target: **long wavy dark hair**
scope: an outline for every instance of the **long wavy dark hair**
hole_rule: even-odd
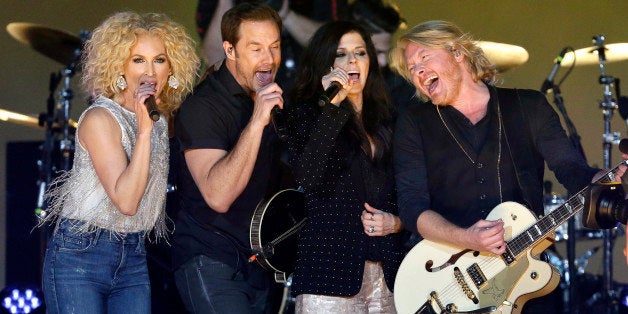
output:
[[[360,25],[351,21],[335,21],[327,23],[318,29],[301,55],[301,59],[294,84],[289,99],[293,105],[300,105],[304,103],[317,106],[317,101],[323,90],[321,82],[323,76],[329,72],[329,68],[333,66],[336,56],[338,45],[343,35],[353,32],[358,33],[366,44],[366,50],[369,57],[369,72],[363,92],[363,102],[361,115],[359,118],[354,111],[354,118],[348,127],[351,135],[359,142],[361,147],[370,155],[372,151],[366,133],[372,138],[376,147],[374,159],[379,160],[390,151],[392,133],[390,109],[391,105],[387,95],[385,81],[381,74],[377,59],[377,54],[368,32]],[[348,98],[342,101],[346,107],[353,109]]]

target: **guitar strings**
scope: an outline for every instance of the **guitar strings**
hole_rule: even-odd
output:
[[[476,263],[482,271],[484,276],[488,282],[502,271],[508,267],[506,265],[499,256],[481,256]],[[453,301],[462,299],[471,301],[467,296],[462,287],[452,275],[452,280],[443,287],[439,293],[439,300],[446,306],[447,304],[456,303]],[[472,280],[470,280],[470,276],[467,272],[467,269],[461,269],[466,283],[477,298],[481,299],[480,292],[483,288],[478,288]]]
[[[487,281],[491,280],[502,271],[508,267],[502,259],[498,256],[483,256],[476,261],[476,263],[482,272]],[[453,280],[446,284],[439,295],[440,299],[443,304],[450,304],[449,300],[469,299],[456,279],[452,278]],[[529,237],[534,238],[528,234],[534,227],[530,227],[507,243],[508,247],[516,257],[523,252],[523,248],[526,248],[531,245]],[[554,213],[556,219],[560,222],[567,219],[582,208],[571,209],[566,207],[566,209]],[[478,292],[474,292],[477,298],[481,298],[479,294],[482,289],[477,287],[473,281],[466,278],[471,276],[467,273],[468,268],[462,271],[467,285],[471,288],[477,289]],[[573,204],[577,199],[568,200],[568,204],[575,207],[582,206],[582,203]],[[547,226],[542,226],[544,233]],[[504,287],[505,289],[510,287]]]
[[[558,209],[549,214],[553,220],[547,225],[543,219],[536,222],[542,229],[542,235],[546,235],[552,231],[551,229],[556,227],[580,211],[584,205],[583,201],[576,197],[586,191],[588,187],[583,189],[573,197],[569,199]],[[508,267],[500,256],[482,256],[476,263],[482,272],[488,283]],[[453,276],[453,271],[451,280],[447,282],[438,292],[439,302],[445,306],[452,303],[457,299],[469,300],[459,283]],[[532,237],[529,232],[534,226],[525,230],[506,243],[509,249],[513,254],[513,258],[526,251],[524,249],[535,243],[528,243],[526,246],[527,237]],[[478,288],[473,281],[468,279],[469,275],[466,269],[461,270],[466,283],[480,300],[482,288]],[[606,175],[615,171],[623,162],[608,171]],[[595,183],[602,181],[602,179],[598,179]],[[538,241],[544,237],[539,237]],[[502,287],[505,289],[512,287]]]

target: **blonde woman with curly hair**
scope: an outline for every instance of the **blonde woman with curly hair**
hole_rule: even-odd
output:
[[[83,51],[83,84],[95,101],[80,117],[76,134],[76,149],[73,168],[54,182],[46,195],[50,213],[45,222],[56,222],[55,231],[48,245],[43,272],[43,286],[48,313],[150,313],[150,286],[146,260],[145,240],[149,232],[157,238],[166,236],[165,207],[169,155],[168,122],[185,96],[191,92],[198,75],[199,59],[196,55],[193,41],[182,26],[162,14],[122,12],[111,16],[94,30]],[[154,97],[160,117],[156,122],[151,119],[145,103],[149,97]]]

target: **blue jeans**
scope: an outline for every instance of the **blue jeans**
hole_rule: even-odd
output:
[[[62,221],[48,244],[43,268],[43,287],[47,313],[151,313],[150,286],[143,233],[129,233],[117,237],[106,230],[100,229],[93,233],[85,234],[75,234],[73,225],[80,222],[66,219]]]
[[[215,313],[219,314],[226,313],[238,314],[263,313],[265,309],[269,292],[268,288],[260,289],[251,286],[241,273],[237,273],[233,267],[203,255],[197,255],[175,271],[175,281],[180,295],[188,311],[192,313]]]

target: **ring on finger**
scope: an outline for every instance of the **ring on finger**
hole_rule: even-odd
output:
[[[368,230],[369,233],[373,233],[375,231],[375,227],[374,226],[370,226]]]
[[[372,213],[370,213],[371,217],[370,215],[370,220],[374,220],[374,214]]]

